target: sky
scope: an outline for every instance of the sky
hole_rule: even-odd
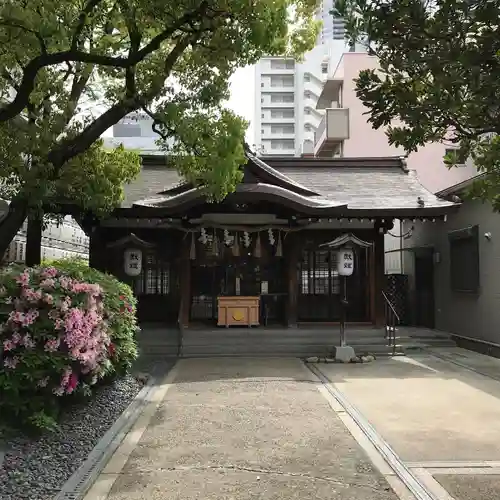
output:
[[[239,69],[234,73],[230,80],[231,97],[225,105],[251,123],[250,124],[247,130],[246,139],[249,145],[253,145],[254,139],[253,125],[251,122],[254,114],[254,106],[255,96],[254,89],[255,85],[254,70],[255,66],[249,66]],[[103,134],[104,137],[112,137],[112,127]]]
[[[254,112],[255,91],[254,90],[255,85],[254,70],[254,66],[249,66],[239,69],[235,72],[230,81],[231,96],[226,106],[231,109],[242,117],[251,122],[253,118]],[[253,124],[250,123],[246,136],[247,141],[251,146],[254,142]]]

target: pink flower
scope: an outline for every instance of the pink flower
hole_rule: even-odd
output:
[[[5,358],[3,363],[6,368],[15,369],[19,362],[19,358],[16,356],[15,356],[11,358]]]
[[[28,349],[34,348],[36,344],[35,343],[29,334],[27,334],[23,337],[22,342],[22,344]]]
[[[78,384],[78,377],[73,373],[72,373],[69,378],[68,383],[66,389],[66,393],[69,394],[73,393],[76,388]]]
[[[25,315],[23,312],[17,311],[11,311],[9,315],[9,320],[13,322],[21,324],[24,321]]]
[[[29,272],[26,270],[17,277],[16,278],[16,283],[20,284],[22,286],[27,286],[29,282],[30,276]]]
[[[57,351],[60,345],[60,339],[52,339],[50,340],[49,340],[45,343],[44,350],[47,352],[53,352]]]
[[[40,276],[43,278],[50,279],[56,277],[58,273],[58,270],[54,267],[50,266],[52,267],[47,267],[41,270]]]
[[[62,396],[64,393],[64,389],[60,387],[56,388],[54,388],[52,392],[53,392],[54,395],[58,396]]]
[[[19,344],[21,342],[22,338],[19,332],[14,332],[12,336],[12,340],[15,344]]]
[[[49,381],[49,377],[45,377],[43,378],[37,382],[37,386],[41,388],[42,388],[47,386]]]
[[[52,305],[54,303],[54,299],[52,295],[50,294],[44,294],[43,297],[43,301],[50,305]]]
[[[10,351],[16,347],[16,344],[11,340],[5,340],[3,343],[3,348],[5,352]]]
[[[42,280],[40,283],[40,287],[43,289],[49,290],[54,289],[55,285],[55,280],[50,278],[49,278]]]

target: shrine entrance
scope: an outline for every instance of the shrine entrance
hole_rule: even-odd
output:
[[[219,296],[248,296],[261,297],[261,313],[260,324],[266,324],[270,322],[285,323],[285,305],[286,295],[283,291],[286,289],[283,277],[284,273],[283,259],[275,258],[265,260],[251,256],[230,256],[230,257],[194,260],[191,264],[191,297],[190,320],[194,322],[206,322],[214,325],[217,320],[217,300]]]

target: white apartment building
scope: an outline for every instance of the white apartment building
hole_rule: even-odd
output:
[[[325,112],[315,108],[328,74],[334,70],[344,52],[348,50],[348,46],[344,39],[345,32],[343,19],[334,17],[331,12],[334,7],[334,0],[322,0],[315,17],[323,23],[315,48],[306,54],[302,62],[297,62],[292,59],[277,57],[264,57],[257,64],[255,70],[255,80],[254,143],[258,152],[264,155],[289,156],[299,156],[305,154],[313,154],[315,133]]]
[[[333,16],[331,13],[334,7],[334,0],[322,0],[316,14],[316,19],[322,21],[323,25],[321,31],[318,36],[318,40],[317,44],[321,44],[333,40],[344,41],[345,37],[345,29],[344,20],[341,18]]]
[[[66,216],[61,224],[49,223],[46,228],[42,233],[41,252],[41,259],[45,260],[75,257],[88,260],[89,256],[89,239],[81,228],[72,217]],[[27,224],[26,220],[22,227],[13,240],[2,260],[5,262],[13,262],[24,263],[26,254],[26,238]]]
[[[273,57],[262,58],[257,64],[255,70],[255,100],[254,125],[256,149],[263,155],[296,156],[313,153],[314,133],[320,122],[324,113],[315,108],[328,74],[337,63],[345,48],[344,42],[331,40],[316,47],[305,56],[303,62],[297,62],[292,59]]]

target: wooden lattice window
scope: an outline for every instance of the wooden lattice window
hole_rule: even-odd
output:
[[[302,267],[300,281],[301,293],[304,295],[327,295],[340,293],[340,281],[336,266],[336,261],[337,255],[335,251],[326,251],[307,251],[303,253]]]
[[[160,260],[153,254],[145,254],[144,264],[140,275],[135,282],[134,289],[136,295],[168,295],[170,292],[171,283],[170,282],[170,264]]]
[[[479,243],[479,226],[476,225],[468,228],[455,231],[448,233],[450,256],[450,286],[453,291],[462,292],[475,293],[479,292],[480,280]]]

